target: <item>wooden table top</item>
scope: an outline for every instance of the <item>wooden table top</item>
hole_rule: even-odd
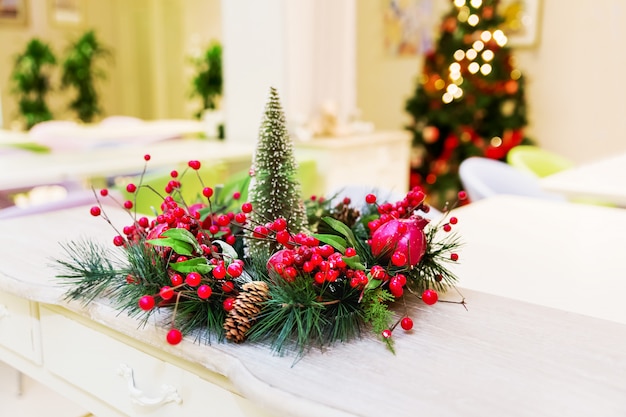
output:
[[[626,322],[623,308],[625,271],[622,258],[626,223],[626,211],[567,203],[557,203],[504,196],[471,204],[456,211],[465,246],[456,272],[460,275],[460,290],[467,300],[467,310],[458,304],[438,303],[430,307],[415,299],[408,304],[416,326],[411,332],[395,331],[396,355],[391,354],[379,340],[365,332],[363,339],[336,345],[322,352],[314,350],[295,363],[293,356],[275,356],[264,345],[202,344],[189,339],[174,347],[164,343],[165,330],[150,325],[138,330],[136,321],[119,314],[104,302],[95,303],[86,308],[60,301],[61,292],[49,260],[60,255],[58,242],[87,235],[109,242],[114,233],[105,222],[88,214],[88,207],[0,222],[4,262],[0,262],[0,289],[41,302],[58,304],[173,357],[186,359],[199,374],[207,370],[227,376],[240,393],[279,415],[302,416],[459,416],[590,416],[623,416],[626,412]],[[126,221],[125,213],[111,212],[113,222]],[[457,292],[449,292],[444,298],[458,299]]]

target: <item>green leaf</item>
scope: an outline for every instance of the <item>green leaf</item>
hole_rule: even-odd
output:
[[[170,238],[161,238],[157,239],[146,240],[146,243],[151,244],[155,246],[160,246],[169,247],[173,249],[176,253],[187,256],[193,256],[193,246],[183,241]]]
[[[357,243],[356,239],[352,231],[348,226],[341,222],[331,217],[323,217],[322,220],[328,224],[331,228],[339,233],[345,237],[351,246],[356,247]]]
[[[356,256],[349,257],[343,256],[342,258],[345,263],[352,269],[357,270],[366,270],[366,267],[361,263],[360,258],[358,255],[354,255]]]
[[[197,272],[201,274],[207,274],[211,272],[214,266],[208,264],[206,258],[202,257],[198,257],[186,261],[171,263],[170,268],[178,272],[188,273],[191,272]]]
[[[339,251],[343,253],[345,252],[347,245],[347,241],[339,236],[327,234],[314,234],[313,236],[320,241],[330,245]]]
[[[196,251],[200,252],[202,251],[195,237],[192,233],[185,229],[181,228],[173,228],[169,229],[162,233],[162,236],[170,237],[171,238],[185,242],[191,245]]]

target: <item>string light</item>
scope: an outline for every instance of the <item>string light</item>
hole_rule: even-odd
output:
[[[478,40],[474,42],[472,46],[477,52],[481,52],[480,51],[485,48],[483,47],[485,46],[483,42],[479,40]]]
[[[455,0],[454,3],[456,7],[460,8],[464,6],[466,2],[465,0]]]
[[[486,49],[482,54],[482,59],[487,62],[492,60],[495,56],[494,52],[492,50]]]
[[[508,39],[504,33],[504,32],[498,29],[499,30],[494,31],[493,36],[493,37],[497,44],[501,47],[505,46],[508,40]]]
[[[454,98],[453,97],[450,93],[446,92],[447,93],[444,93],[442,97],[442,101],[446,104],[448,104],[452,102]]]
[[[483,64],[480,68],[481,73],[486,76],[487,75],[492,71],[492,66],[489,64]]]
[[[502,140],[500,137],[494,136],[490,141],[491,146],[496,147],[500,147],[502,144]]]
[[[467,21],[470,14],[470,9],[466,6],[462,6],[464,7],[460,8],[457,18],[460,21],[458,22],[462,22],[462,23]]]
[[[445,86],[445,81],[441,79],[439,79],[435,81],[434,85],[437,90],[442,90]]]
[[[521,79],[521,71],[520,71],[517,69],[513,69],[511,72],[510,76],[512,80],[518,80],[520,77]]]
[[[480,8],[482,4],[482,0],[471,0],[470,3],[474,8]]]
[[[465,52],[464,51],[459,49],[454,54],[454,56],[455,60],[459,61],[463,60],[465,56]]]
[[[466,56],[469,61],[474,60],[477,56],[478,54],[476,50],[472,49],[471,49],[466,52]]]
[[[482,41],[487,42],[488,42],[491,40],[492,36],[491,32],[486,30],[482,32],[480,38],[481,36]]]
[[[468,23],[472,26],[476,26],[479,22],[480,20],[478,16],[479,15],[473,14],[468,17]]]
[[[468,71],[472,74],[476,74],[479,70],[480,69],[480,65],[476,62],[472,62],[468,67]]]

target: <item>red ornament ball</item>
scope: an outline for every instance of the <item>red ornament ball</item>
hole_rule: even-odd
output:
[[[430,289],[426,289],[422,294],[422,299],[427,305],[431,305],[435,304],[438,300],[438,295],[436,291]]]
[[[176,345],[180,343],[182,340],[182,333],[177,329],[171,329],[168,333],[166,337],[167,342],[172,345]]]

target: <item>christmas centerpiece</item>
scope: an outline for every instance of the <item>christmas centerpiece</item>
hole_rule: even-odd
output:
[[[454,284],[456,278],[445,266],[458,260],[459,238],[452,229],[458,220],[447,212],[435,225],[426,218],[429,208],[421,189],[412,189],[400,201],[380,201],[374,192],[364,195],[362,201],[353,201],[340,195],[302,200],[296,175],[297,167],[277,91],[271,88],[260,131],[257,147],[249,177],[218,187],[205,185],[198,191],[199,201],[186,201],[181,197],[187,175],[196,175],[202,163],[192,160],[183,172],[172,171],[172,177],[164,190],[150,189],[163,197],[152,218],[135,213],[133,197],[119,204],[131,214],[132,222],[119,230],[111,221],[101,203],[91,208],[91,215],[103,218],[117,231],[110,245],[100,245],[90,241],[64,243],[67,258],[57,260],[60,279],[68,286],[67,299],[89,302],[99,297],[108,297],[120,310],[139,317],[144,322],[157,311],[169,311],[167,341],[176,346],[188,333],[204,340],[267,342],[279,353],[289,348],[300,354],[315,346],[323,346],[357,337],[363,329],[371,329],[393,350],[392,333],[398,324],[405,330],[410,330],[413,324],[410,314],[402,309],[404,297],[417,297],[430,306],[438,301],[438,294]],[[138,189],[151,187],[143,182],[143,174],[138,181],[127,185],[126,190],[136,199]],[[97,199],[113,198],[107,189],[96,192]]]

